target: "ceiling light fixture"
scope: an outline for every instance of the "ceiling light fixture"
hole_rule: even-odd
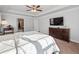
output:
[[[35,12],[39,11],[43,11],[40,9],[40,5],[32,5],[30,6],[26,5],[27,8],[28,6],[29,10],[25,10],[28,11]]]

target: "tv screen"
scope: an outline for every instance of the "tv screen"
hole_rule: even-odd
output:
[[[62,26],[64,25],[63,22],[63,17],[56,17],[58,18],[54,18],[50,19],[50,25]]]

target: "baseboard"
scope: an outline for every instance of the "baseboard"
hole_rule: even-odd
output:
[[[79,43],[79,41],[74,40],[70,40],[70,42]]]

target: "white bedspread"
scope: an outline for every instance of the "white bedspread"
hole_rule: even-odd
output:
[[[24,35],[23,38],[24,40],[28,41],[34,45],[35,45],[38,55],[40,52],[41,54],[45,53],[49,54],[48,53],[52,54],[50,53],[56,53],[54,52],[59,53],[60,51],[56,43],[55,42],[54,38],[48,35],[47,35],[40,33],[35,33],[37,34],[28,35]]]
[[[12,35],[7,35],[0,37],[0,41],[1,39],[0,44],[0,53],[5,54],[48,54],[55,53],[59,53],[60,51],[56,43],[55,42],[54,38],[48,35],[43,34],[38,32],[32,31],[30,32],[22,32],[16,33]],[[4,41],[1,40],[4,38]]]

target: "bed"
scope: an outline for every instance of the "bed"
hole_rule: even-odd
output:
[[[20,32],[12,34],[11,34],[0,36],[0,54],[59,54],[60,52],[60,50],[57,45],[53,37],[50,36],[39,32],[33,31],[29,31],[31,32]]]

